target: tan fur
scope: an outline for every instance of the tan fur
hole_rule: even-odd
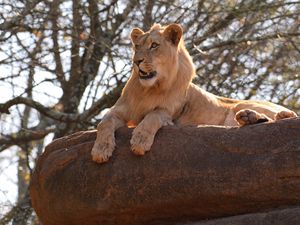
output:
[[[251,124],[264,121],[292,117],[296,116],[295,113],[281,106],[267,102],[237,100],[220,97],[207,92],[198,87],[191,82],[195,74],[194,65],[190,56],[185,47],[182,35],[182,28],[177,24],[172,24],[165,27],[156,24],[146,33],[137,28],[133,29],[131,33],[131,38],[134,50],[132,74],[123,90],[121,97],[105,116],[97,128],[98,130],[97,137],[91,153],[94,161],[101,163],[107,161],[112,154],[115,147],[115,140],[114,133],[117,128],[124,126],[128,123],[137,125],[133,132],[131,143],[133,152],[138,155],[142,155],[151,148],[155,135],[162,126],[169,125],[175,123],[179,125],[198,125],[202,124],[213,125],[226,125],[231,126]],[[156,76],[149,78],[152,72],[156,72]],[[146,75],[149,79],[145,79]]]

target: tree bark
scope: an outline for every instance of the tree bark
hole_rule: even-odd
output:
[[[300,206],[300,118],[274,122],[242,127],[217,127],[211,126],[189,127],[181,127],[171,126],[162,128],[156,136],[155,141],[149,153],[142,157],[138,157],[131,153],[129,142],[132,130],[127,128],[121,128],[116,133],[116,142],[117,146],[112,158],[105,164],[96,164],[91,159],[90,152],[96,137],[96,131],[79,132],[56,140],[46,147],[46,150],[39,159],[31,180],[30,191],[33,206],[43,225],[130,225],[171,224],[202,220],[249,213],[257,213],[279,208],[288,208]],[[299,219],[299,208],[295,212]],[[197,225],[210,223],[198,222]],[[283,224],[296,224],[291,222]],[[243,225],[247,223],[236,223]]]

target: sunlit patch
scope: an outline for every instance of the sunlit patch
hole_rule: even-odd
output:
[[[136,125],[134,121],[131,120],[127,122],[127,126],[128,128],[132,128],[136,127]]]

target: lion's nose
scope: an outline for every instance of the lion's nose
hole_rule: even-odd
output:
[[[141,63],[145,60],[143,59],[139,60],[135,60],[134,62],[138,67],[140,64]]]

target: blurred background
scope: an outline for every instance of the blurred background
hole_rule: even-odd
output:
[[[266,100],[281,104],[300,114],[300,1],[284,0],[201,0],[197,1],[175,0],[171,1],[135,0],[0,0],[0,224],[39,224],[31,206],[28,190],[28,185],[37,158],[51,140],[82,130],[94,129],[106,109],[112,106],[118,98],[124,84],[130,75],[132,50],[129,35],[132,28],[138,27],[146,31],[155,23],[167,24],[172,23],[179,23],[183,26],[185,43],[196,65],[197,73],[194,83],[215,94],[232,98]]]

